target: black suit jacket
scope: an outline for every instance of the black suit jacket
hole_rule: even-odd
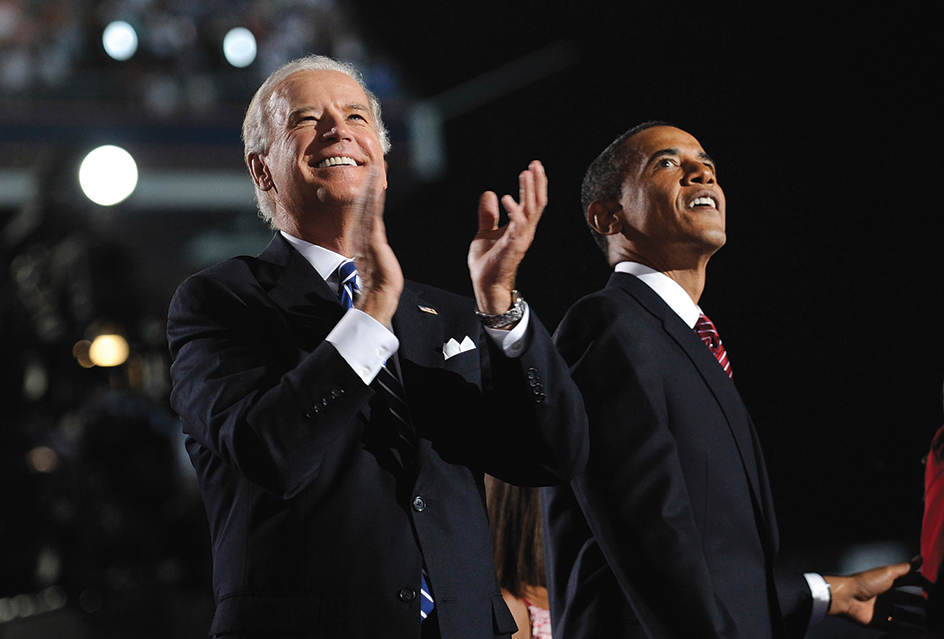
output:
[[[802,575],[774,573],[778,535],[763,458],[751,420],[731,380],[699,338],[655,292],[633,275],[615,273],[605,289],[580,300],[564,318],[554,338],[583,393],[591,428],[591,453],[586,470],[568,486],[544,490],[548,568],[555,639],[594,637],[708,638],[713,637],[766,638],[792,636],[802,636],[809,618],[812,597]]]
[[[428,569],[443,637],[503,636],[516,629],[495,579],[491,540],[484,502],[483,471],[516,483],[539,484],[566,482],[584,465],[587,453],[585,419],[579,394],[545,330],[532,314],[530,347],[520,359],[505,359],[482,333],[469,299],[408,282],[394,320],[405,392],[419,438],[415,476],[402,467],[396,448],[396,432],[381,398],[359,378],[325,337],[344,313],[335,294],[298,252],[278,234],[259,258],[237,257],[193,276],[180,287],[171,305],[167,330],[172,354],[173,407],[179,413],[210,521],[217,607],[210,633],[340,637],[420,637],[418,590],[422,565]],[[468,334],[478,347],[445,360],[442,346],[452,337],[461,342]]]

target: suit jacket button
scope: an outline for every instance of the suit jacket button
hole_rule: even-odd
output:
[[[421,512],[425,509],[427,505],[424,499],[420,496],[416,496],[412,501],[412,505],[413,509],[417,512]]]
[[[407,588],[402,588],[398,593],[398,598],[403,602],[408,603],[414,600],[416,596],[416,594],[414,590]]]

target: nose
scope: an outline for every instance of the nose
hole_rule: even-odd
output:
[[[714,168],[710,165],[700,161],[692,161],[687,164],[684,178],[686,183],[695,184],[715,184]]]
[[[321,123],[324,127],[321,137],[327,141],[352,140],[352,133],[350,128],[344,119],[339,117],[329,117],[322,119]]]

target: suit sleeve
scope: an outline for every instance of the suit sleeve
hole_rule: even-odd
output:
[[[620,587],[649,636],[664,638],[729,637],[739,636],[734,619],[716,595],[685,480],[675,437],[670,429],[663,382],[659,373],[659,348],[640,338],[634,326],[619,325],[619,318],[602,303],[589,303],[571,310],[558,331],[557,342],[583,394],[589,418],[592,448],[586,471],[571,484],[593,534]]]
[[[480,441],[491,442],[484,454],[486,472],[515,485],[543,486],[568,482],[584,469],[589,453],[589,437],[583,399],[551,337],[535,314],[531,311],[528,326],[527,347],[519,357],[509,358],[489,338],[483,365],[483,390],[486,399],[488,427],[478,434]]]
[[[284,335],[289,329],[275,309],[263,303],[261,291],[248,290],[225,273],[216,277],[200,274],[189,279],[180,287],[171,304],[168,320],[168,340],[173,360],[171,404],[181,417],[184,432],[225,463],[269,491],[288,499],[317,478],[340,467],[345,453],[357,443],[362,423],[357,414],[365,409],[373,393],[328,342],[316,335],[311,353],[300,359],[297,346]]]
[[[423,366],[401,358],[408,393],[422,393],[422,401],[409,403],[411,412],[417,418],[421,436],[430,439],[440,457],[447,461],[485,472],[515,485],[536,486],[566,483],[584,468],[588,454],[589,444],[582,398],[552,340],[532,309],[524,342],[526,346],[517,357],[508,357],[482,327],[473,314],[474,304],[470,299],[439,292],[435,298],[428,290],[427,297],[437,304],[444,336],[467,335],[474,337],[477,348],[448,360],[446,369]]]

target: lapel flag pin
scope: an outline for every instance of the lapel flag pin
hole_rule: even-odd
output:
[[[426,306],[419,305],[418,308],[420,311],[434,315],[438,315],[438,313],[434,308]]]

